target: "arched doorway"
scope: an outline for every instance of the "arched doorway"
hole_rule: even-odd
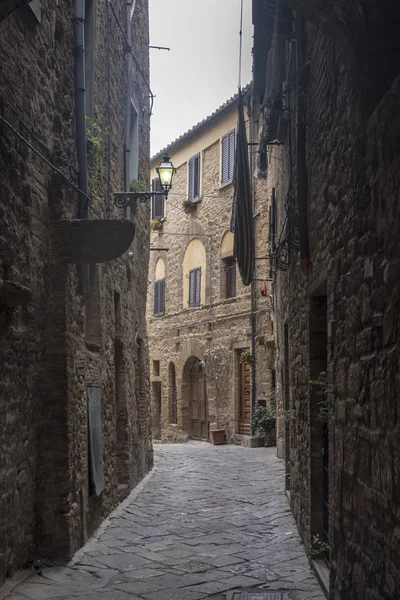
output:
[[[206,385],[206,376],[200,360],[195,358],[189,373],[189,396],[190,418],[190,431],[192,439],[208,440],[209,436],[209,428],[207,404]]]

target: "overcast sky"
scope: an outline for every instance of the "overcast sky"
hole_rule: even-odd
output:
[[[150,45],[166,46],[171,48],[171,52],[160,50],[150,49],[151,67],[151,88],[155,97],[151,127],[151,154],[153,155],[212,112],[229,98],[237,92],[238,80],[239,31],[240,17],[240,0],[150,0]],[[242,86],[251,80],[251,53],[252,43],[251,0],[244,0],[243,25]]]

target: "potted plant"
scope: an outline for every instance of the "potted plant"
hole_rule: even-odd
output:
[[[150,227],[152,231],[157,231],[162,229],[163,227],[163,221],[159,219],[151,219],[150,222]]]
[[[272,403],[269,407],[257,406],[254,411],[252,417],[252,422],[253,430],[260,435],[264,435],[265,441],[265,447],[276,446],[276,410]]]
[[[226,411],[229,401],[229,390],[230,362],[225,348],[221,346],[216,346],[205,351],[202,363],[206,374],[212,383],[214,388],[214,395],[216,418],[216,429],[211,430],[214,445],[225,444],[226,420]]]

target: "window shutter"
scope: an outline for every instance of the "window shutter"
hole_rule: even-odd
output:
[[[222,173],[221,182],[226,183],[229,179],[229,134],[223,136],[221,143],[222,160],[221,161]]]
[[[165,278],[159,281],[160,285],[160,289],[159,298],[160,298],[159,303],[159,315],[161,316],[165,314]]]
[[[234,259],[230,267],[231,271],[231,298],[236,297],[236,262]]]
[[[151,206],[152,207],[151,212],[151,219],[158,220],[164,218],[164,196],[153,196]],[[161,185],[158,177],[152,180],[152,191],[162,191]]]
[[[165,313],[165,278],[154,281],[154,316],[163,316]]]
[[[235,154],[235,130],[233,130],[228,134],[229,136],[229,152],[228,173],[228,179],[231,180],[233,179],[234,166]]]
[[[160,296],[160,288],[159,281],[155,281],[154,286],[154,315],[158,317],[159,312]]]
[[[189,273],[189,307],[193,307],[195,304],[195,280],[196,278],[195,274],[195,270],[191,270]]]
[[[200,180],[200,156],[199,154],[195,157],[194,162],[194,199],[195,199],[199,198]]]
[[[195,306],[200,306],[201,283],[201,268],[197,268],[195,274],[196,281],[195,288]]]
[[[200,183],[200,154],[198,154],[191,158],[188,163],[188,199],[192,201],[198,199],[199,195]]]

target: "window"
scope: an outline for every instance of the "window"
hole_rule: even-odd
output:
[[[200,155],[199,153],[188,160],[188,197],[189,201],[193,201],[199,199],[200,189]]]
[[[154,316],[163,316],[165,313],[165,278],[154,281]]]
[[[201,267],[197,268],[189,271],[189,307],[195,307],[200,306],[201,290]]]
[[[138,113],[132,102],[131,102],[130,126],[129,145],[129,181],[133,180],[137,180],[138,176]]]
[[[231,182],[233,178],[233,174],[235,153],[235,130],[232,130],[222,137],[221,144],[221,183],[224,184]]]
[[[86,116],[93,117],[94,107],[94,96],[93,92],[94,84],[94,70],[95,48],[96,20],[96,0],[85,0],[85,20],[84,25],[85,67],[86,106]]]
[[[151,218],[154,220],[159,220],[164,218],[164,196],[152,196],[152,203]],[[152,191],[161,192],[162,188],[161,183],[158,177],[152,180]]]
[[[234,257],[229,257],[223,260],[225,279],[225,298],[234,298],[236,295],[236,261]]]
[[[154,376],[159,376],[160,374],[160,361],[158,360],[153,360],[153,372]]]

